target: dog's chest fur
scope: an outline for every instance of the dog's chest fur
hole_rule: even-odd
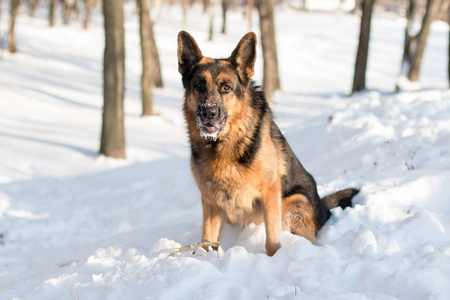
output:
[[[217,172],[213,169],[193,163],[192,167],[193,173],[202,194],[206,196],[208,201],[222,211],[229,223],[241,226],[251,223],[261,223],[263,220],[261,209],[261,202],[263,186],[257,180],[249,181],[246,168],[238,165],[230,165],[226,168],[221,168]]]
[[[277,180],[277,174],[285,173],[285,169],[284,164],[277,164],[269,163],[262,158],[267,157],[276,158],[280,152],[276,150],[276,145],[267,143],[260,146],[254,155],[256,155],[251,165],[247,165],[239,163],[239,157],[232,154],[241,152],[234,147],[228,149],[228,141],[224,140],[214,147],[207,147],[203,149],[197,158],[192,158],[191,164],[193,173],[197,183],[205,199],[222,211],[228,221],[232,224],[242,226],[251,223],[260,224],[263,220],[262,210],[261,208],[263,197],[265,197],[269,186]],[[269,130],[264,130],[263,136],[269,134]],[[274,161],[282,162],[284,159],[274,159]],[[231,142],[230,145],[237,145]]]

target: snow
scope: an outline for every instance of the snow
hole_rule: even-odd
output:
[[[162,62],[165,88],[155,90],[155,108],[161,116],[140,118],[140,54],[137,16],[131,3],[126,5],[127,84],[125,101],[127,160],[116,160],[98,156],[102,103],[103,23],[99,6],[95,11],[91,28],[84,32],[79,22],[47,28],[46,7],[41,7],[32,20],[23,8],[17,22],[17,55],[4,51],[0,68],[0,299],[393,299],[450,299],[450,98],[446,69],[448,26],[440,21],[433,24],[422,67],[421,90],[392,93],[400,71],[404,20],[390,15],[375,15],[367,80],[369,90],[349,97],[359,26],[359,17],[342,13],[303,13],[287,7],[277,9],[277,34],[282,92],[275,93],[273,109],[279,125],[302,162],[315,177],[322,196],[350,185],[361,189],[351,208],[332,210],[332,217],[320,232],[317,246],[298,236],[283,232],[281,249],[272,257],[265,256],[264,226],[252,224],[244,228],[225,226],[219,253],[197,250],[195,254],[187,252],[171,257],[167,250],[201,241],[201,213],[200,196],[189,169],[189,148],[181,109],[183,93],[176,57],[176,34],[184,28],[196,38],[204,54],[216,57],[228,56],[249,27],[240,12],[230,12],[228,35],[215,34],[214,42],[207,42],[208,19],[197,5],[193,7],[183,24],[179,6],[158,6],[153,12],[157,19],[155,30]],[[261,83],[262,63],[260,53],[256,65],[255,80]],[[7,10],[3,10],[0,28],[3,37],[7,26]],[[256,14],[251,29],[258,31]]]

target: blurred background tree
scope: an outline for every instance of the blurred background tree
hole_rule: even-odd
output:
[[[420,74],[421,66],[427,40],[432,22],[440,18],[447,9],[450,1],[448,0],[427,0],[426,10],[423,19],[421,28],[418,34],[411,38],[411,42],[409,44],[409,52],[411,56],[411,62],[408,73],[408,79],[412,82],[418,82]]]
[[[365,90],[366,86],[366,73],[369,48],[370,31],[372,14],[373,6],[376,0],[362,0],[362,12],[360,30],[359,41],[356,59],[352,91],[352,93],[360,91]]]
[[[20,2],[20,0],[10,0],[10,17],[9,38],[9,51],[12,53],[16,53],[17,51],[15,35],[15,31],[17,14],[19,8]]]
[[[263,63],[264,67],[263,72],[263,88],[269,103],[273,103],[272,95],[275,90],[280,90],[280,81],[278,67],[277,45],[276,41],[274,13],[274,5],[273,0],[256,0],[256,5],[258,10],[260,22],[260,37],[263,53]]]
[[[30,16],[34,16],[38,6],[45,7],[48,12],[49,26],[56,26],[61,23],[68,24],[73,18],[77,19],[80,11],[84,11],[84,16],[81,22],[83,28],[89,29],[91,17],[95,12],[96,4],[103,3],[105,27],[104,82],[104,106],[100,152],[106,156],[125,157],[125,148],[123,104],[125,84],[125,59],[123,17],[123,1],[136,3],[136,12],[139,16],[139,28],[142,56],[142,116],[154,114],[152,100],[154,88],[163,86],[163,80],[152,18],[150,13],[152,5],[169,6],[176,4],[180,5],[182,13],[180,18],[187,27],[190,10],[200,8],[206,16],[205,28],[211,41],[216,37],[215,32],[225,35],[236,29],[227,16],[231,10],[242,12],[242,17],[248,20],[248,30],[256,30],[262,51],[263,69],[262,85],[269,102],[273,103],[273,93],[281,88],[281,83],[278,65],[277,33],[274,15],[274,11],[289,8],[298,10],[300,18],[305,10],[313,14],[318,0],[245,0],[241,2],[234,0],[163,0],[159,2],[147,0],[50,0],[46,1],[32,0],[10,0],[9,49],[12,54],[17,50],[15,39],[16,17],[20,5],[27,3]],[[352,93],[366,89],[366,75],[370,53],[377,50],[370,49],[371,14],[393,13],[406,17],[406,23],[403,47],[403,55],[400,61],[401,67],[400,78],[404,78],[410,83],[420,82],[420,70],[432,22],[439,19],[448,21],[450,14],[448,9],[450,0],[355,0],[352,8],[351,1],[336,0],[336,12],[361,14],[359,42],[355,59],[353,77]],[[450,59],[448,63],[449,84],[450,86]],[[253,18],[254,12],[259,18],[257,23]],[[222,24],[215,29],[214,23]],[[450,57],[450,34],[448,56]],[[401,86],[397,84],[396,90],[400,90]],[[260,25],[255,29],[253,23]],[[62,3],[58,10],[58,2]],[[305,73],[309,70],[299,70]]]
[[[88,29],[89,27],[89,25],[91,14],[96,2],[96,0],[84,0],[85,6],[85,17],[83,23],[83,27],[84,29]]]
[[[147,116],[154,115],[153,104],[153,87],[163,87],[163,83],[160,64],[159,55],[154,36],[152,23],[149,12],[149,5],[147,0],[137,0],[139,11],[141,48],[142,58],[142,74],[141,78],[142,100],[142,104],[143,108],[142,115]]]
[[[104,27],[105,31],[104,71],[104,86],[103,90],[104,100],[101,137],[100,154],[115,158],[126,159],[125,142],[124,115],[124,102],[125,76],[125,42],[124,27],[123,4],[123,0],[109,0],[103,2]]]
[[[49,5],[49,26],[51,27],[55,26],[55,16],[56,12],[57,0],[50,0]]]

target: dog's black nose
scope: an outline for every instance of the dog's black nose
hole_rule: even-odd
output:
[[[214,119],[218,118],[220,113],[220,110],[218,105],[200,105],[199,110],[200,115],[205,119],[211,120]]]

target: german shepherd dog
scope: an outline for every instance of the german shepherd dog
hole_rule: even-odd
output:
[[[256,35],[250,32],[242,38],[228,59],[215,59],[204,57],[195,40],[188,32],[181,31],[178,36],[178,65],[185,91],[183,110],[187,125],[191,151],[191,169],[201,193],[203,213],[202,244],[207,251],[208,245],[218,245],[223,222],[241,226],[251,223],[259,224],[264,221],[266,232],[266,253],[271,256],[280,248],[280,234],[283,229],[304,237],[315,243],[317,233],[330,216],[329,209],[338,206],[345,207],[351,205],[351,199],[359,190],[349,188],[323,198],[319,197],[314,179],[302,166],[274,121],[270,107],[262,91],[252,80],[256,55]]]

